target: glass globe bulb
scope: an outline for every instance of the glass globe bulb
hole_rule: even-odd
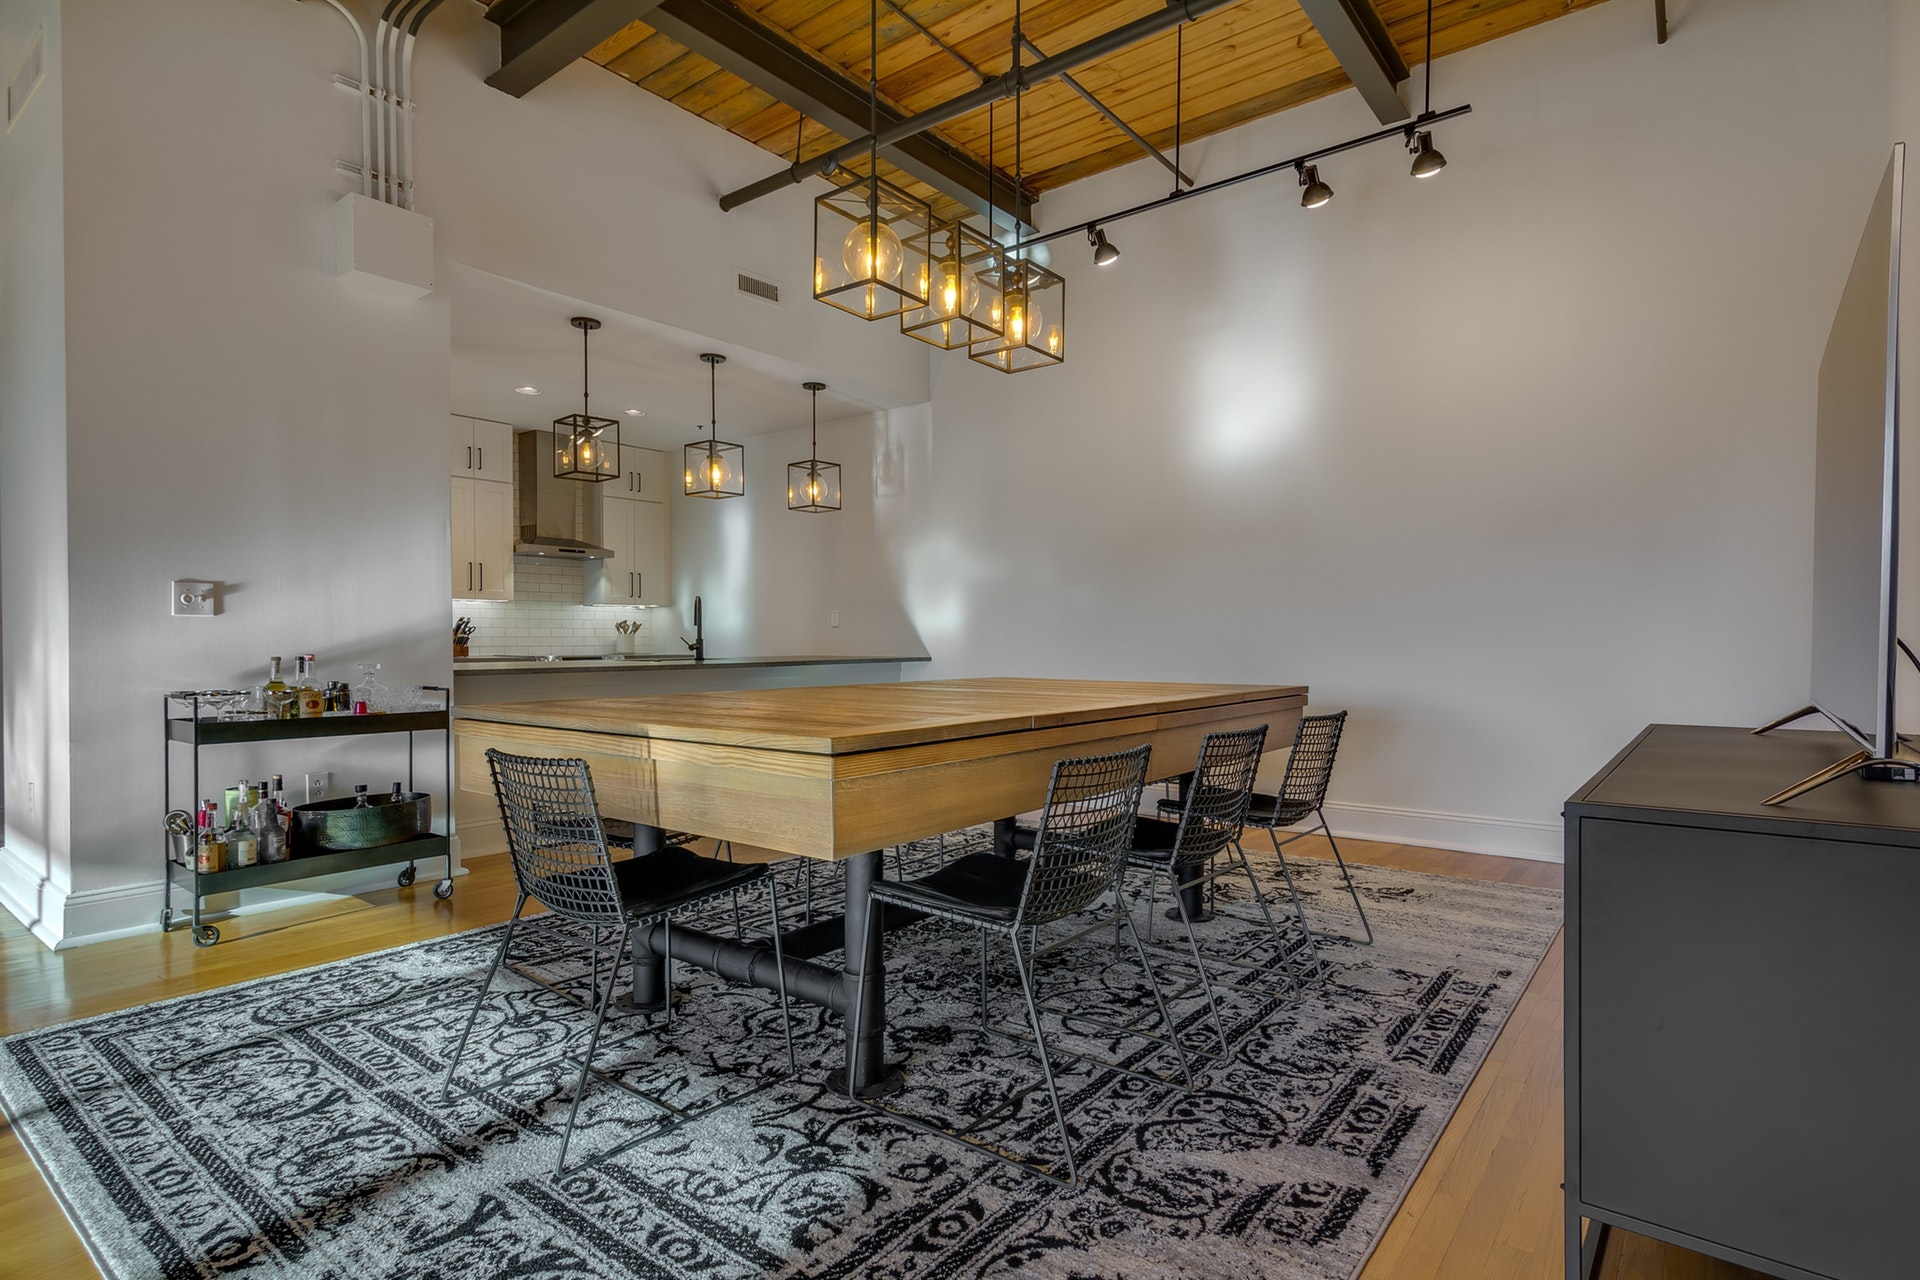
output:
[[[843,241],[843,264],[853,280],[896,281],[902,267],[903,247],[898,235],[878,219],[869,217],[861,220],[851,229]]]
[[[978,305],[980,289],[978,278],[972,270],[955,260],[949,259],[940,265],[939,289],[931,296],[941,315],[950,316],[973,312]]]

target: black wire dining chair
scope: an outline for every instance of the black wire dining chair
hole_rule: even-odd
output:
[[[1150,946],[1158,882],[1166,876],[1175,906],[1168,912],[1180,921],[1187,955],[1179,963],[1193,967],[1219,1047],[1218,1058],[1231,1052],[1214,990],[1217,985],[1271,993],[1265,981],[1278,971],[1285,981],[1280,994],[1296,994],[1301,984],[1291,962],[1302,945],[1312,945],[1302,920],[1298,936],[1280,925],[1238,842],[1265,743],[1267,727],[1217,732],[1204,736],[1184,801],[1178,801],[1177,821],[1144,816],[1137,824],[1126,866],[1150,875],[1147,911]],[[1232,954],[1204,951],[1196,932],[1193,899],[1231,871],[1245,875],[1274,951],[1262,959],[1250,959],[1269,945],[1259,940]],[[1232,970],[1249,975],[1244,981],[1214,974],[1211,969]]]
[[[1364,930],[1364,939],[1345,934],[1323,934],[1368,946],[1374,942],[1373,931],[1349,869],[1326,820],[1323,807],[1348,712],[1302,716],[1280,788],[1274,796],[1255,793],[1250,803],[1246,825],[1267,831],[1284,878],[1292,889],[1293,881],[1282,851],[1285,846],[1318,833],[1325,836]],[[1280,831],[1294,826],[1311,816],[1316,824],[1280,839]]]
[[[538,901],[556,916],[590,928],[591,975],[586,1006],[593,1018],[555,1164],[554,1178],[561,1176],[589,1073],[618,1086],[684,1120],[686,1112],[592,1066],[617,979],[620,960],[637,929],[663,925],[667,985],[666,1022],[672,1025],[672,919],[763,880],[768,884],[772,950],[789,1070],[796,1068],[777,900],[766,866],[721,862],[677,844],[615,863],[610,854],[606,829],[598,812],[588,765],[582,759],[517,756],[490,749],[486,754],[505,829],[519,896],[498,949],[449,1061],[441,1092],[442,1102],[450,1099],[457,1071],[496,973],[506,963],[514,932],[529,899]],[[488,1084],[463,1089],[463,1095],[486,1091],[553,1064],[547,1061],[516,1070]],[[599,983],[601,930],[618,937],[606,967],[606,984]]]
[[[1066,1186],[1078,1185],[1078,1169],[1064,1108],[1054,1076],[1053,1059],[1035,995],[1035,959],[1109,925],[1130,934],[1167,1037],[1147,1036],[1173,1047],[1189,1088],[1193,1082],[1160,989],[1131,921],[1119,907],[1119,876],[1140,801],[1151,746],[1144,745],[1121,753],[1060,761],[1054,767],[1032,857],[1016,860],[988,853],[967,854],[930,874],[905,882],[880,881],[872,887],[863,945],[870,944],[874,917],[891,906],[978,929],[981,937],[981,1004],[983,1029],[992,1030],[987,1020],[987,936],[1003,936],[1015,961],[1032,1037],[1016,1037],[1036,1048],[1053,1114],[1063,1142],[1067,1174],[1063,1179],[1053,1167],[1010,1153],[972,1134],[1019,1105],[1024,1090],[961,1130],[934,1124],[876,1100],[857,1099],[849,1082],[849,1097],[921,1131],[946,1138]],[[1115,899],[1114,918],[1100,918],[1042,947],[1036,945],[1038,928],[1083,914],[1111,892]],[[851,1038],[857,1044],[865,981],[863,969],[853,1004]],[[1174,1083],[1165,1078],[1101,1059],[1092,1059],[1159,1083]],[[1133,1028],[1105,1024],[1109,1029],[1144,1034]]]

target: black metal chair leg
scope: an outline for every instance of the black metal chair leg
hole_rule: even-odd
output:
[[[1048,1051],[1025,957],[1021,954],[1017,934],[1009,934],[1009,945],[1013,952],[1034,1037],[1036,1050],[1040,1059],[1051,1105],[1061,1133],[1068,1170],[1067,1185],[1077,1187],[1077,1168],[1072,1148],[1072,1141],[1052,1070]]]
[[[468,1042],[479,1011],[488,995],[493,977],[505,961],[514,930],[527,899],[523,891],[519,896],[494,961],[487,973],[453,1053],[449,1059],[446,1078],[443,1083],[441,1098],[443,1103],[447,1101],[458,1062]]]
[[[663,988],[666,1026],[670,1029],[673,1021],[673,975],[671,953],[671,916],[662,921],[663,935]]]
[[[1247,878],[1258,906],[1276,947],[1275,964],[1286,970],[1292,970],[1288,940],[1275,920],[1266,897],[1242,848],[1236,838],[1233,844],[1239,867]],[[1308,946],[1312,946],[1311,934],[1307,931],[1301,918],[1302,934]],[[1291,984],[1296,993],[1302,984],[1294,979]],[[1297,913],[1298,907],[1296,895],[1295,908]]]
[[[1311,959],[1311,978],[1318,982],[1325,974],[1314,933],[1306,921],[1301,898],[1291,874],[1275,832],[1269,827],[1269,835],[1274,847],[1277,861],[1288,889],[1295,916],[1303,931],[1307,951]]]
[[[557,1180],[563,1173],[565,1159],[575,1125],[578,1110],[585,1093],[593,1059],[618,975],[618,965],[610,965],[609,980],[604,992],[596,988],[595,993],[597,1006],[594,1025],[583,1057],[552,1177]],[[624,954],[633,929],[631,925],[622,930],[619,952]]]
[[[1167,1039],[1174,1047],[1187,1091],[1192,1092],[1193,1078],[1185,1047],[1181,1041],[1157,980],[1130,914],[1122,907],[1116,926],[1116,936],[1123,926],[1133,942],[1135,954],[1147,978],[1162,1024],[1167,1028]]]
[[[1171,893],[1177,905],[1190,953],[1206,998],[1210,1019],[1220,1043],[1222,1056],[1230,1054],[1230,1048],[1218,1010],[1209,974],[1199,950],[1192,922],[1178,878],[1179,874],[1177,865],[1169,865]],[[1157,873],[1154,878],[1157,883]]]
[[[1335,855],[1337,864],[1354,903],[1365,933],[1364,945],[1373,945],[1374,937],[1370,923],[1357,893],[1357,889],[1324,816],[1323,811],[1316,809],[1316,815],[1319,820],[1319,829],[1325,836]],[[1358,938],[1349,940],[1359,942]]]
[[[797,1075],[797,1061],[794,1045],[777,898],[777,880],[769,874],[766,878],[771,919],[771,927],[782,1022],[790,1075]]]
[[[983,929],[980,933],[980,1005],[982,1030],[986,1030],[989,1026],[988,1007],[988,960],[987,935]]]

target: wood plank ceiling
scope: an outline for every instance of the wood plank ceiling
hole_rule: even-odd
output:
[[[1181,140],[1191,141],[1346,88],[1350,80],[1295,0],[1243,0],[1187,24],[1181,37],[1185,81],[1175,92],[1176,34],[1171,31],[1078,69],[1073,76],[1155,146],[1172,153],[1177,113]],[[847,141],[765,92],[636,21],[595,47],[587,57],[609,70],[789,162],[818,155]],[[1020,131],[1022,183],[1033,196],[1142,157],[1140,149],[1069,87],[1056,79],[1022,95]],[[879,14],[879,79],[881,99],[906,114],[922,111],[978,87],[981,79],[881,0]],[[870,0],[736,0],[743,12],[858,83],[868,80]],[[1014,0],[896,0],[903,10],[988,76],[1008,70]],[[1440,58],[1603,0],[1438,0],[1434,12],[1433,53]],[[1024,0],[1020,16],[1027,38],[1051,55],[1162,8],[1164,0]],[[986,108],[953,120],[933,131],[1012,180],[1016,115],[1010,101],[992,110],[992,137]],[[1376,10],[1409,66],[1425,59],[1426,0],[1376,0]],[[932,202],[943,217],[960,216],[962,207],[883,164],[881,171]],[[1438,106],[1453,105],[1442,78]]]

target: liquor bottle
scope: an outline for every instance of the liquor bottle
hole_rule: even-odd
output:
[[[371,807],[373,802],[369,792],[368,784],[357,784],[354,789],[355,808],[358,809]]]
[[[265,688],[270,692],[284,691],[287,687],[282,675],[283,658],[279,656],[270,656],[269,676]]]
[[[242,820],[237,823],[228,834],[229,866],[237,868],[256,865],[258,858],[258,840],[254,833]]]
[[[314,718],[322,716],[325,708],[324,691],[315,674],[315,655],[306,654],[297,656],[296,678],[298,718]]]
[[[402,784],[396,781],[392,784],[390,798],[390,803],[399,804],[403,802],[404,794]]]
[[[230,786],[224,789],[222,801],[218,811],[220,828],[231,828],[238,820],[238,814],[248,783],[242,779],[237,786]]]

